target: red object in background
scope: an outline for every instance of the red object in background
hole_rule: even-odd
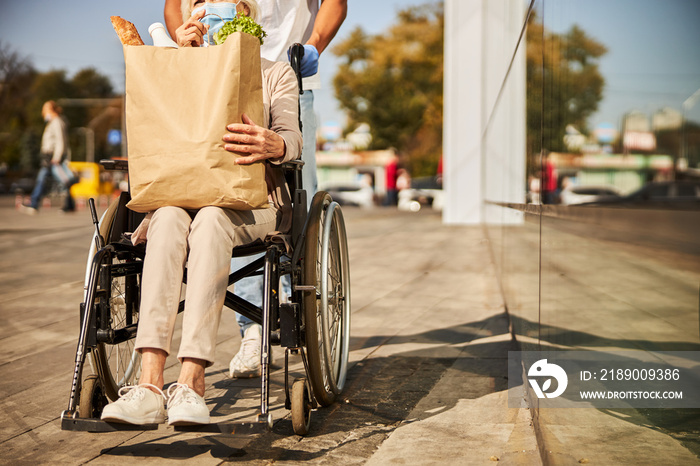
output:
[[[387,164],[386,169],[386,190],[396,190],[397,169],[398,167],[397,161],[395,159]]]
[[[542,177],[542,192],[553,192],[557,190],[557,175],[554,167],[554,163],[548,158],[544,162]]]

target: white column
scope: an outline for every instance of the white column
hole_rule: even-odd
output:
[[[443,214],[443,222],[449,224],[479,224],[483,215],[481,138],[484,125],[481,101],[482,95],[483,56],[482,51],[483,0],[445,0],[444,73],[443,162],[443,184],[445,191],[445,204]]]
[[[476,224],[484,222],[519,222],[520,218],[498,208],[484,209],[484,201],[525,203],[525,43],[517,45],[525,19],[525,2],[505,0],[445,0],[445,45],[444,112],[443,137],[445,206],[443,213],[443,222],[449,224]]]

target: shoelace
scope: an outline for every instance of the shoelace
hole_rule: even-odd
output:
[[[198,404],[198,399],[196,393],[188,385],[184,384],[175,383],[169,387],[167,391],[168,403],[170,407],[183,403]]]
[[[145,390],[149,389],[146,387],[151,387],[157,391],[162,397],[164,394],[159,388],[152,384],[144,383],[145,384],[133,385],[125,386],[120,388],[118,394],[120,399],[124,399],[126,401],[130,401],[136,398],[139,400],[143,399],[145,395]]]
[[[260,339],[251,338],[247,339],[243,339],[241,343],[241,355],[247,357],[259,355],[260,349]]]

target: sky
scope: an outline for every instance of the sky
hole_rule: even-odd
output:
[[[101,73],[109,77],[116,90],[121,92],[124,88],[124,64],[122,48],[118,38],[111,25],[110,16],[119,16],[135,24],[146,44],[150,44],[149,25],[155,22],[163,22],[163,0],[0,0],[0,40],[22,56],[30,58],[35,68],[42,72],[54,69],[64,69],[71,76],[81,69],[93,66]],[[348,14],[333,43],[338,43],[359,25],[368,34],[381,34],[395,21],[397,11],[410,6],[425,3],[429,0],[349,0]],[[315,92],[315,109],[323,123],[335,122],[341,125],[346,121],[333,96],[332,80],[337,64],[337,58],[328,50],[322,54],[319,66],[323,88]]]
[[[636,109],[650,114],[665,105],[680,110],[682,102],[700,87],[700,0],[556,0],[536,3],[547,7],[542,12],[548,27],[558,32],[565,31],[577,22],[590,36],[609,47],[609,51],[600,61],[600,68],[606,79],[606,90],[598,111],[590,120],[591,127],[604,122],[615,124],[623,112]],[[123,91],[124,65],[121,45],[108,18],[115,14],[134,23],[147,43],[150,39],[147,30],[152,22],[162,21],[162,0],[0,0],[0,41],[10,44],[15,52],[30,58],[37,70],[65,69],[70,77],[81,68],[93,67],[110,78],[117,91]],[[397,10],[423,3],[429,0],[349,0],[348,15],[334,42],[338,42],[348,36],[353,29],[360,25],[368,34],[380,34],[395,22]],[[323,89],[315,92],[315,107],[322,124],[336,123],[343,124],[345,120],[333,96],[332,83],[338,60],[329,50],[321,56],[320,67]],[[700,101],[693,109],[693,115],[700,122]]]
[[[607,47],[608,51],[599,61],[600,70],[605,79],[606,84],[598,112],[589,119],[589,125],[593,128],[602,122],[617,125],[623,113],[634,110],[650,115],[663,107],[668,107],[680,111],[684,101],[700,88],[700,0],[556,0],[544,2],[545,8],[538,11],[538,17],[544,16],[546,27],[555,32],[565,32],[574,24],[579,25],[588,35]],[[688,117],[700,123],[700,101],[690,110]]]

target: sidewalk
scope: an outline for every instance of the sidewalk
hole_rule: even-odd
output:
[[[283,406],[283,352],[275,346],[270,401],[275,424],[272,432],[250,438],[181,433],[163,426],[156,431],[91,434],[60,431],[59,415],[66,406],[74,357],[87,250],[93,230],[87,210],[63,216],[54,208],[31,217],[16,212],[12,199],[0,198],[0,447],[0,459],[15,464],[117,464],[126,461],[147,464],[221,464],[234,461],[243,464],[331,464],[338,465],[435,464],[541,464],[540,449],[550,464],[695,464],[697,458],[675,438],[643,417],[631,418],[635,413],[590,409],[541,410],[535,423],[528,408],[508,408],[507,352],[518,349],[512,339],[487,241],[482,226],[444,227],[438,214],[430,211],[407,213],[389,209],[345,209],[350,251],[352,298],[351,364],[344,394],[336,404],[313,412],[310,434],[302,438],[293,434],[289,413]],[[258,407],[259,383],[256,379],[232,380],[227,377],[228,362],[241,343],[233,312],[223,313],[218,339],[216,363],[207,372],[207,403],[215,419],[253,420]],[[171,356],[165,375],[167,382],[177,378],[178,362]],[[689,430],[687,440],[691,442],[697,435]]]
[[[386,218],[372,217],[370,227],[380,235],[360,235],[364,229],[357,221],[350,224],[354,316],[353,337],[383,341],[381,345],[368,345],[353,352],[355,359],[365,357],[367,361],[386,358],[399,364],[403,360],[420,360],[434,368],[440,368],[441,375],[410,412],[370,458],[368,465],[405,464],[487,464],[497,460],[501,464],[540,464],[529,409],[508,409],[507,351],[516,349],[512,341],[488,246],[482,227],[445,227],[437,214],[415,214],[398,214]],[[404,382],[416,391],[427,377],[415,376]],[[378,329],[386,335],[381,338],[376,335]]]
[[[197,464],[219,464],[230,461],[248,464],[367,464],[493,464],[538,464],[539,458],[528,409],[507,409],[507,351],[513,346],[482,227],[445,227],[435,212],[404,213],[391,209],[346,209],[350,252],[353,311],[351,361],[347,386],[340,403],[314,412],[310,434],[303,438],[293,435],[282,392],[282,354],[276,347],[270,406],[276,422],[272,432],[252,439],[177,433],[164,427],[150,433],[127,432],[98,435],[60,431],[59,416],[66,404],[77,333],[77,311],[81,296],[87,249],[93,231],[87,211],[62,216],[52,208],[30,218],[15,211],[12,199],[2,198],[0,202],[0,274],[5,278],[0,283],[0,413],[0,456],[18,463],[111,464],[136,460],[149,465],[185,460]],[[246,419],[255,415],[259,392],[257,380],[231,380],[226,377],[228,361],[241,343],[232,313],[223,313],[215,364],[208,372],[207,400],[213,416]],[[176,377],[178,365],[172,360],[166,373],[166,380]]]

